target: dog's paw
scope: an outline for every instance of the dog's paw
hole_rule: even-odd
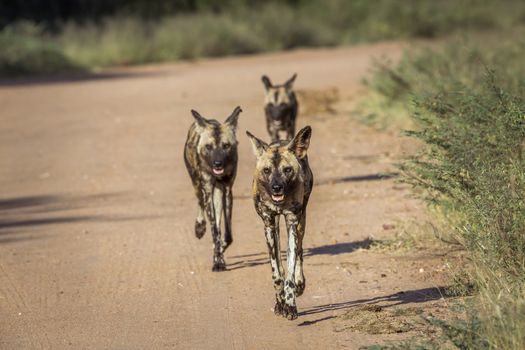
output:
[[[289,320],[295,320],[298,316],[297,308],[296,306],[292,306],[285,304],[282,305],[282,310],[281,315]]]
[[[283,315],[283,311],[284,303],[279,301],[276,301],[274,308],[274,314],[279,316]]]
[[[212,271],[215,272],[225,271],[226,269],[226,264],[223,258],[221,257],[216,259],[215,260],[212,267]]]
[[[213,272],[217,272],[224,271],[226,270],[226,266],[224,262],[217,262],[219,263],[214,263],[212,269]]]
[[[296,297],[297,297],[301,296],[304,292],[306,284],[304,279],[302,280],[294,282],[296,283]]]
[[[203,222],[196,221],[195,224],[195,234],[198,239],[201,239],[204,235],[206,231],[206,221],[201,221]]]

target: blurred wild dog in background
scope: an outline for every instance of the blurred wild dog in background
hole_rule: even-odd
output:
[[[295,134],[295,124],[298,111],[298,103],[293,88],[293,84],[298,74],[294,74],[291,78],[281,85],[273,85],[270,80],[266,75],[262,75],[262,81],[265,87],[265,111],[267,126],[267,130],[271,138],[272,142],[280,140],[279,133],[284,131],[286,140],[291,139]]]
[[[297,135],[290,141],[276,141],[269,145],[247,132],[252,144],[257,160],[253,183],[253,195],[256,211],[263,221],[265,228],[265,234],[269,251],[273,282],[276,293],[276,301],[274,312],[291,320],[297,318],[296,296],[300,296],[305,288],[305,280],[303,272],[303,253],[302,244],[305,231],[306,217],[306,208],[313,186],[313,175],[308,163],[307,155],[312,129],[308,126],[299,131]],[[279,220],[280,214],[284,216],[288,233],[287,272],[285,278],[281,260],[279,242]]]
[[[232,242],[232,205],[233,199],[232,188],[236,175],[238,158],[236,132],[238,117],[242,111],[240,107],[236,107],[232,113],[223,124],[213,119],[207,119],[201,116],[197,111],[193,110],[191,112],[195,120],[189,130],[184,150],[184,160],[194,188],[195,194],[198,200],[198,212],[195,224],[195,233],[197,238],[202,238],[206,230],[205,214],[210,225],[214,247],[212,271],[222,271],[226,269],[223,253]],[[225,221],[224,242],[221,238],[221,221],[223,214]]]

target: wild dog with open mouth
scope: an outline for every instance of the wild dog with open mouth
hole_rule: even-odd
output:
[[[238,157],[236,132],[238,117],[242,109],[237,107],[222,125],[218,121],[211,119],[206,119],[193,109],[191,112],[195,120],[189,130],[184,150],[184,158],[187,170],[191,178],[196,196],[198,200],[198,212],[195,224],[195,233],[197,238],[202,238],[206,230],[205,212],[210,224],[214,247],[213,264],[212,271],[222,271],[226,269],[223,253],[232,242],[232,209],[233,199],[232,188],[236,174]],[[224,242],[222,242],[220,232],[222,215],[224,215],[225,223]]]
[[[293,88],[293,84],[298,74],[294,74],[291,78],[281,85],[273,85],[270,80],[266,75],[262,76],[262,80],[265,87],[265,111],[267,126],[267,130],[273,143],[274,142],[279,140],[279,134],[281,131],[286,133],[285,139],[288,140],[292,138],[295,134],[295,123],[298,111],[298,103]]]
[[[305,232],[306,216],[306,208],[313,186],[313,175],[308,163],[307,152],[310,143],[311,129],[308,125],[301,130],[291,141],[276,141],[269,145],[247,132],[252,144],[257,160],[253,183],[254,201],[256,211],[263,221],[265,228],[265,234],[269,251],[272,273],[273,284],[276,291],[276,301],[274,312],[291,320],[297,318],[296,297],[302,295],[305,288],[305,280],[303,272],[303,254],[302,243]],[[284,216],[288,233],[287,272],[285,279],[281,262],[279,238],[279,220],[280,215]]]

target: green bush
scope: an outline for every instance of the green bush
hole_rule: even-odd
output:
[[[456,41],[443,50],[426,50],[406,55],[397,66],[381,63],[369,85],[386,100],[397,106],[404,105],[411,113],[415,129],[406,133],[420,140],[426,145],[420,152],[408,159],[400,166],[408,183],[423,189],[429,203],[439,206],[446,214],[448,221],[469,253],[474,266],[474,280],[479,291],[478,316],[481,329],[471,341],[472,348],[484,347],[498,349],[525,349],[525,160],[524,156],[525,138],[525,69],[522,58],[525,53],[525,42],[518,36],[495,40],[485,38],[482,42],[465,46]]]

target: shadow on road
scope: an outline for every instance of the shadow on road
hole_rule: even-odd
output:
[[[43,85],[67,83],[82,82],[105,80],[111,80],[159,76],[165,76],[166,72],[157,71],[153,72],[126,71],[124,72],[107,72],[101,73],[85,72],[81,72],[48,76],[40,76],[12,78],[0,78],[0,86],[6,86],[10,87],[34,85]]]
[[[363,175],[355,176],[349,176],[330,178],[320,180],[315,182],[315,185],[320,185],[335,184],[349,182],[359,182],[372,181],[387,180],[398,177],[399,173],[392,172],[390,173],[380,173]]]
[[[8,198],[0,199],[0,244],[5,243],[13,243],[38,238],[35,236],[18,235],[30,233],[33,228],[49,225],[63,224],[81,222],[113,222],[135,220],[140,220],[150,218],[150,216],[130,216],[90,214],[89,212],[110,204],[113,205],[125,196],[121,193],[107,193],[103,194],[78,196],[68,195],[53,195],[31,196]],[[75,213],[70,212],[75,210],[82,210],[83,215],[79,215]]]
[[[374,241],[368,238],[360,241],[338,243],[309,248],[304,249],[303,257],[305,258],[317,255],[335,255],[351,253],[359,249],[369,249]],[[228,270],[234,270],[244,268],[253,267],[269,263],[268,253],[254,253],[250,254],[240,255],[230,257],[230,259],[241,259],[228,264]],[[281,258],[286,260],[286,250],[281,250]]]
[[[309,308],[299,312],[299,316],[318,314],[334,311],[343,310],[360,305],[382,303],[381,307],[388,307],[397,306],[410,303],[419,303],[442,299],[447,297],[442,291],[445,287],[437,287],[433,288],[428,288],[398,292],[390,295],[373,297],[368,299],[361,299],[338,303],[320,305]],[[336,317],[334,316],[324,316],[317,320],[303,322],[298,326],[305,326]]]
[[[4,199],[0,199],[0,210],[6,210],[30,207],[42,206],[57,200],[59,196],[44,195],[42,196],[29,196],[12,198]]]
[[[336,255],[350,253],[355,251],[359,249],[370,249],[373,242],[369,237],[360,241],[338,243],[309,248],[305,249],[303,256],[306,257],[317,255]]]
[[[0,212],[4,218],[7,215],[14,215],[24,213],[30,213],[32,214],[56,211],[63,211],[91,207],[103,204],[109,201],[114,201],[124,196],[124,193],[102,193],[104,194],[86,195],[50,195],[26,196],[0,199]]]

